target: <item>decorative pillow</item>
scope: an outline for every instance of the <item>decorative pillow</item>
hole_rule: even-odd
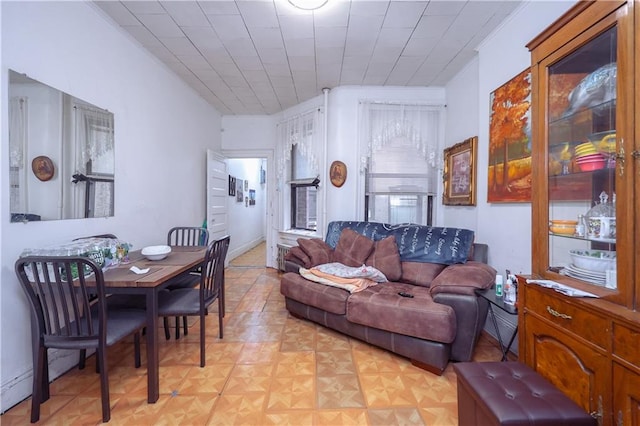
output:
[[[351,229],[346,228],[342,232],[333,255],[333,261],[341,263],[348,266],[357,267],[363,265],[373,250],[374,248],[374,241],[357,233]]]
[[[402,266],[398,249],[394,235],[388,237],[376,242],[375,243],[374,249],[370,256],[366,259],[365,264],[372,266],[380,271],[391,281],[398,281],[402,275]]]
[[[299,238],[297,241],[299,246],[309,258],[311,267],[332,262],[333,254],[333,249],[330,247],[321,239],[316,238],[312,239],[307,239]]]

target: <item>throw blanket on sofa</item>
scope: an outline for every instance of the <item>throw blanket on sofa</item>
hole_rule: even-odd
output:
[[[329,224],[325,242],[331,247],[335,249],[343,229],[348,228],[375,241],[382,240],[390,235],[394,235],[402,261],[445,264],[449,265],[466,262],[472,248],[474,239],[474,232],[467,229],[434,227],[411,224],[392,225],[383,223],[355,221],[334,221]]]
[[[329,263],[308,269],[300,267],[299,271],[300,275],[308,280],[330,286],[341,288],[352,293],[360,291],[379,282],[387,282],[386,277],[379,271],[372,267],[363,265],[362,267],[350,267],[337,263]]]

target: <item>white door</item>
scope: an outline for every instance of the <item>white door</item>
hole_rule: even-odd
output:
[[[223,156],[211,150],[207,150],[207,226],[210,236],[210,241],[216,240],[228,234],[228,214],[227,209],[228,187],[228,180],[227,165]]]

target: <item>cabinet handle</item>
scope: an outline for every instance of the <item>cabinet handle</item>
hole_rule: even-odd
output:
[[[615,157],[616,157],[617,162],[619,165],[619,170],[620,176],[623,176],[624,172],[625,155],[624,144],[624,139],[620,137],[620,147],[618,152]]]
[[[569,320],[573,319],[571,315],[564,314],[559,312],[555,310],[549,306],[546,307],[546,308],[549,313],[555,317],[556,317]]]

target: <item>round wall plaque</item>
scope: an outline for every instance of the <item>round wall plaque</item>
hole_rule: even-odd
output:
[[[47,181],[51,179],[54,175],[55,170],[54,165],[52,161],[49,157],[45,156],[37,156],[32,161],[32,170],[34,174],[39,180],[43,181]]]
[[[330,167],[330,180],[333,185],[339,188],[345,183],[347,176],[347,168],[344,162],[338,161],[334,161]]]

